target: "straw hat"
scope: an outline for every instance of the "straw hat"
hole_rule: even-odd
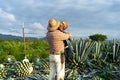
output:
[[[68,28],[68,22],[67,21],[63,21],[62,24],[63,24],[63,28],[64,30]]]
[[[49,20],[47,29],[49,30],[47,31],[53,31],[57,30],[60,24],[60,22],[52,18],[52,19]]]

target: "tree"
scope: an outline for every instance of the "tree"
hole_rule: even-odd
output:
[[[90,39],[94,41],[105,41],[107,38],[107,36],[102,34],[93,34],[95,35],[90,35],[89,38]]]

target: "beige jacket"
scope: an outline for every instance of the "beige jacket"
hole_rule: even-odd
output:
[[[62,52],[64,52],[64,45],[63,40],[66,40],[70,38],[70,35],[69,34],[58,31],[53,31],[55,32],[47,32],[47,35],[46,35],[49,45],[50,50],[50,54],[53,54],[58,55]]]

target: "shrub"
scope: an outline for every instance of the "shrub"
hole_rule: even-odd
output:
[[[94,41],[103,41],[107,39],[107,36],[106,35],[98,34],[93,34],[95,35],[90,35],[89,38]]]

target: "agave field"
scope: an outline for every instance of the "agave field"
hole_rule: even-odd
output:
[[[93,41],[89,39],[73,39],[70,41],[68,41],[69,48],[67,51],[66,56],[65,54],[66,60],[65,79],[66,80],[120,80],[120,42],[119,40],[101,41]],[[49,54],[49,50],[48,43],[44,40],[27,40],[26,45],[26,57],[27,57],[29,61],[25,61],[24,55],[23,42],[19,40],[5,41],[1,40],[0,43],[0,79],[3,80],[48,80],[49,70],[49,60],[48,58]]]

